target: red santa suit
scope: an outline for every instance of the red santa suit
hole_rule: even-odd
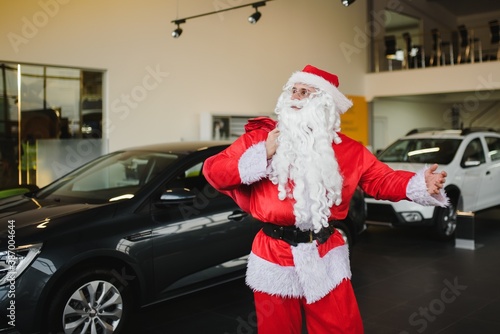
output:
[[[255,293],[259,333],[301,333],[301,312],[299,307],[287,307],[286,303],[291,300],[298,300],[305,311],[310,333],[363,333],[363,326],[350,282],[351,276],[348,247],[337,230],[325,242],[319,243],[315,240],[294,246],[284,241],[270,237],[261,230],[255,237],[248,263],[246,283]],[[265,144],[269,131],[275,128],[276,122],[270,118],[260,117],[249,121],[245,128],[246,132],[224,151],[204,162],[204,175],[216,189],[233,198],[242,209],[261,221],[283,226],[295,226],[294,198],[279,199],[277,186],[268,178],[269,168]],[[358,185],[368,194],[376,198],[397,201],[405,199],[415,200],[423,204],[444,205],[446,198],[436,199],[426,193],[423,172],[419,174],[406,171],[396,171],[381,162],[360,143],[338,132],[338,139],[332,145],[343,178],[341,203],[330,208],[330,220],[343,220],[347,215],[350,201]],[[323,319],[315,324],[315,315]]]

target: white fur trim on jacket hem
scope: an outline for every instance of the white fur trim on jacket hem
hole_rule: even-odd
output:
[[[263,178],[267,176],[266,167],[267,169],[267,157],[265,145],[264,141],[258,143],[253,145],[246,150],[240,158],[238,162],[238,168],[240,176],[241,182],[248,185],[258,181]]]
[[[349,251],[347,245],[342,245],[331,250],[321,259],[317,249],[317,244],[315,243],[304,243],[292,248],[292,252],[294,260],[295,266],[282,266],[268,261],[259,257],[252,252],[249,257],[246,279],[246,283],[252,290],[280,296],[297,298],[304,297],[309,305],[319,300],[340,284],[343,280],[351,278],[351,273],[349,259]]]
[[[424,173],[429,168],[426,166],[421,170],[416,173],[409,181],[407,186],[406,193],[407,197],[414,202],[426,206],[436,206],[445,207],[449,205],[449,200],[443,189],[441,189],[439,194],[434,195],[430,195],[427,190],[426,185]]]

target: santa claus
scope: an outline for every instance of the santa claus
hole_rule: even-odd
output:
[[[250,120],[245,133],[223,152],[207,160],[204,166],[204,175],[215,188],[233,198],[241,208],[267,224],[255,237],[248,263],[246,282],[254,292],[254,296],[259,334],[300,333],[304,314],[308,333],[363,333],[363,325],[352,287],[348,248],[340,234],[332,225],[332,221],[344,219],[348,212],[350,200],[358,185],[368,194],[378,199],[397,201],[404,199],[426,205],[447,206],[448,200],[443,190],[446,172],[436,172],[438,166],[434,165],[418,173],[393,170],[381,162],[361,144],[340,133],[340,116],[353,105],[338,89],[338,77],[308,64],[303,70],[292,74],[278,100],[275,111],[278,121],[263,117]]]

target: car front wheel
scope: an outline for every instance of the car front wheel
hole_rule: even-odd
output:
[[[117,271],[106,269],[88,269],[66,280],[55,295],[49,311],[49,332],[71,334],[120,334],[133,304],[130,284],[122,279]]]

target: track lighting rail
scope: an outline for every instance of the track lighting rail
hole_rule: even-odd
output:
[[[255,8],[256,12],[254,13],[248,18],[249,22],[253,24],[257,22],[261,15],[260,14],[257,9],[260,7],[265,6],[267,2],[274,1],[272,0],[267,0],[263,1],[260,1],[247,4],[228,8],[223,9],[215,11],[196,15],[178,19],[172,20],[171,23],[177,24],[177,28],[172,32],[172,37],[177,38],[181,35],[182,31],[180,24],[186,23],[187,20],[193,19],[206,16],[237,9],[245,7],[251,7]]]

